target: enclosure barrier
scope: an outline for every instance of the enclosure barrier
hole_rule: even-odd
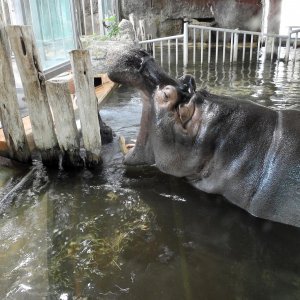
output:
[[[196,53],[200,50],[200,63],[204,63],[204,49],[207,48],[207,62],[211,64],[213,53],[215,63],[221,62],[224,63],[229,61],[230,63],[239,61],[240,59],[243,63],[246,59],[246,49],[249,49],[248,59],[251,63],[255,58],[258,62],[260,58],[263,62],[266,60],[280,60],[283,54],[286,63],[290,60],[291,53],[290,48],[293,41],[293,59],[295,62],[298,37],[300,27],[289,27],[289,35],[280,35],[234,29],[230,29],[192,25],[185,22],[182,36],[178,35],[142,41],[138,42],[146,49],[151,49],[155,58],[156,44],[160,44],[161,63],[163,60],[163,52],[164,42],[168,41],[168,54],[170,51],[171,41],[175,40],[176,64],[178,63],[178,40],[182,38],[183,56],[183,65],[186,67],[189,61],[188,48],[192,44],[193,52],[192,64],[196,64]],[[189,45],[189,38],[191,34],[192,40]],[[256,52],[256,57],[253,56]],[[219,58],[220,53],[222,57]]]
[[[290,49],[290,45],[292,41],[292,39],[294,39],[293,50],[293,61],[297,60],[296,59],[296,52],[298,40],[298,36],[300,32],[300,26],[289,26],[288,29],[287,47],[287,53],[285,59],[285,60],[287,63],[289,59]]]
[[[158,43],[160,44],[160,51],[161,63],[163,60],[163,42],[167,41],[168,49],[168,56],[170,59],[171,55],[171,41],[175,41],[175,52],[176,64],[178,64],[178,56],[179,40],[183,40],[184,36],[183,33],[182,35],[178,35],[174,36],[160,38],[147,40],[143,41],[141,41],[138,43],[147,50],[152,52],[153,57],[155,58],[156,56],[155,44]]]
[[[46,81],[42,70],[33,35],[32,28],[28,26],[3,26],[0,19],[0,65],[3,79],[0,84],[0,116],[7,145],[9,157],[22,162],[29,162],[33,153],[29,148],[18,106],[10,52],[8,45],[10,43],[20,74],[28,107],[30,120],[35,148],[41,155],[43,163],[50,165],[55,165],[59,162],[66,166],[83,166],[84,162],[89,166],[93,166],[101,161],[100,155],[101,145],[100,127],[98,118],[97,99],[95,93],[89,52],[85,50],[72,50],[71,57],[75,86],[75,91],[78,107],[85,155],[82,156],[79,138],[79,133],[76,125],[72,99],[67,82]]]

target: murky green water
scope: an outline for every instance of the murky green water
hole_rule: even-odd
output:
[[[127,168],[122,165],[122,156],[115,138],[114,143],[103,147],[104,166],[96,170],[86,170],[69,172],[48,170],[37,164],[32,179],[12,198],[12,206],[1,215],[0,224],[0,299],[228,299],[300,299],[300,229],[257,219],[229,203],[220,196],[206,194],[194,189],[183,180],[160,173],[154,167],[140,168]],[[215,66],[192,67],[183,70],[182,66],[170,67],[165,57],[164,68],[174,76],[187,72],[195,75],[198,86],[207,87],[211,92],[243,98],[247,98],[268,106],[283,108],[300,104],[300,86],[299,61],[285,69],[283,63],[262,66],[254,64]],[[123,135],[128,139],[135,138],[138,130],[141,107],[139,94],[134,90],[122,87],[115,91],[102,110],[103,119],[112,127],[117,135]],[[2,171],[0,176],[14,177],[10,170]],[[7,186],[7,181],[3,180],[2,190]]]

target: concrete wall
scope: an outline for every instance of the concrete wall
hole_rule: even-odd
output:
[[[179,1],[163,0],[120,0],[120,14],[121,18],[128,18],[130,13],[134,14],[135,20],[144,19],[146,22],[146,31],[157,37],[177,34],[182,32],[182,24],[184,18],[188,18],[192,23],[205,22],[212,25],[228,28],[237,28],[247,30],[260,31],[262,19],[262,0],[183,0]]]

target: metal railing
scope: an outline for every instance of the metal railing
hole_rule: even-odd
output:
[[[243,63],[246,59],[249,61],[256,59],[256,61],[275,60],[279,60],[284,55],[285,62],[289,62],[291,51],[291,44],[293,41],[293,59],[295,62],[298,37],[300,27],[289,27],[289,35],[280,35],[234,29],[226,29],[222,28],[201,26],[184,23],[184,27],[183,34],[167,37],[142,41],[138,42],[147,49],[151,48],[155,58],[155,47],[159,42],[160,48],[161,62],[163,59],[163,52],[164,42],[167,41],[168,53],[170,52],[171,41],[175,41],[176,57],[176,63],[178,63],[178,40],[182,39],[183,53],[183,65],[187,66],[189,59],[188,49],[191,45],[193,49],[193,55],[192,60],[195,65],[196,61],[196,53],[200,50],[200,63],[202,64],[204,60],[204,49],[207,49],[207,62],[211,63],[214,54],[214,62],[217,63],[220,61],[225,64],[225,61],[234,62],[241,60]],[[189,41],[190,37],[192,41]]]
[[[300,32],[300,26],[289,26],[288,29],[288,34],[286,50],[285,62],[287,63],[289,61],[290,51],[291,50],[290,48],[292,40],[293,39],[294,39],[293,48],[294,55],[293,56],[293,61],[297,60],[296,59],[296,52],[298,40],[298,36]]]
[[[160,38],[152,39],[138,42],[147,49],[151,51],[154,58],[155,58],[156,54],[156,50],[155,49],[156,43],[159,43],[160,47],[160,51],[161,63],[163,60],[163,42],[167,42],[168,50],[168,57],[172,56],[171,55],[171,41],[175,41],[175,54],[176,64],[178,64],[178,54],[179,44],[179,40],[182,40],[182,45],[184,45],[184,35],[182,35],[184,34],[178,35]]]

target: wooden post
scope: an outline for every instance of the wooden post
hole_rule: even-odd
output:
[[[19,112],[19,108],[11,60],[11,53],[9,48],[7,36],[0,16],[0,91],[0,117],[6,141],[9,151],[10,158],[26,163],[31,161],[31,157],[21,117]]]
[[[101,143],[100,128],[98,118],[97,101],[94,86],[94,78],[92,72],[92,68],[89,50],[74,50],[70,52],[72,69],[73,71],[75,88],[75,92],[77,99],[80,120],[81,124],[83,143],[86,150],[86,162],[88,166],[92,166],[101,162],[100,154],[101,150]]]
[[[71,97],[69,89],[68,81],[60,81],[48,80],[46,83],[46,87],[49,103],[51,107],[54,120],[57,137],[60,148],[64,155],[63,162],[62,160],[63,165],[67,167],[72,166],[78,167],[83,165],[83,161],[80,155],[80,139],[76,124],[75,116]]]
[[[8,26],[6,30],[8,34],[12,49],[15,55],[15,57],[20,74],[24,90],[26,101],[28,106],[34,140],[37,147],[41,154],[43,162],[49,165],[53,164],[53,162],[58,161],[59,153],[58,143],[55,134],[53,122],[46,92],[45,80],[36,46],[34,40],[32,30],[30,26]]]

